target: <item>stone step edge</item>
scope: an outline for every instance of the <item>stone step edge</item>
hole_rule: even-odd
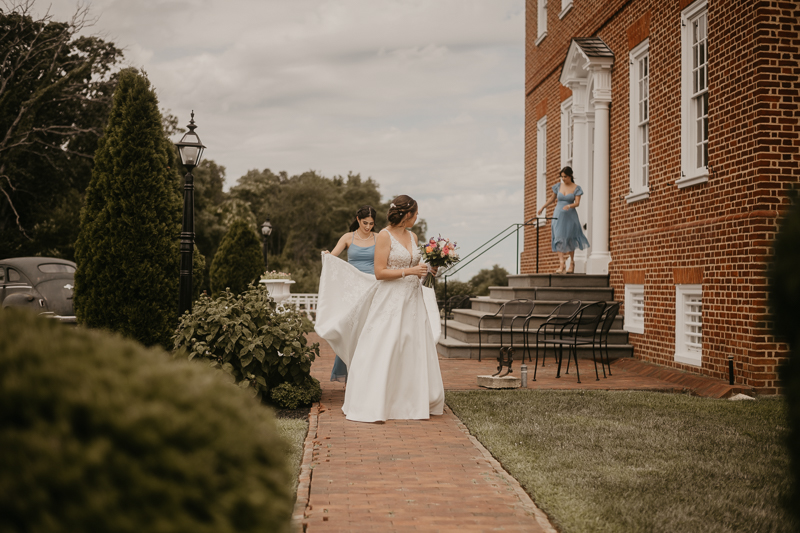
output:
[[[498,349],[501,345],[498,343],[484,343],[480,345],[477,343],[471,343],[449,338],[449,337],[445,339],[442,335],[437,344],[450,348],[469,348]],[[633,345],[629,344],[608,344],[608,349],[634,349]],[[577,349],[591,349],[592,345],[577,345]],[[511,346],[515,348],[524,349],[525,345],[523,344],[515,343]],[[529,349],[533,350],[535,349],[535,345],[531,345]],[[551,346],[546,349],[553,349],[553,347]]]

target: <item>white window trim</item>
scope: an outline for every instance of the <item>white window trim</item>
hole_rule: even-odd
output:
[[[638,112],[640,95],[639,90],[639,70],[638,66],[641,59],[649,55],[649,38],[645,40],[630,51],[629,86],[630,90],[629,103],[630,128],[629,133],[629,167],[630,173],[629,182],[630,194],[625,197],[628,204],[649,198],[649,185],[641,185],[641,176],[640,171],[643,164],[641,150],[641,141],[639,133]],[[649,73],[648,75],[648,86],[649,84]]]
[[[683,188],[707,182],[710,174],[707,166],[695,168],[692,162],[696,148],[695,124],[692,115],[692,25],[695,20],[704,14],[707,16],[708,0],[698,0],[681,12],[681,176],[676,182],[677,188]],[[706,67],[710,60],[706,55]],[[705,74],[708,76],[708,69]]]
[[[543,116],[537,123],[537,151],[536,172],[537,194],[537,212],[545,203],[547,199],[547,168],[546,164],[547,148],[547,117]],[[546,221],[540,221],[540,224],[544,224]]]
[[[687,325],[685,312],[687,299],[692,296],[699,296],[702,302],[702,285],[698,284],[682,284],[676,286],[676,298],[675,303],[676,307],[675,324],[675,361],[694,366],[702,366],[702,329],[701,331],[701,344],[700,348],[694,348],[688,347],[685,338]],[[700,321],[702,327],[702,315]],[[701,304],[701,316],[702,314],[702,303]]]
[[[537,0],[537,38],[534,44],[537,46],[542,42],[547,35],[547,8],[548,0]]]
[[[570,97],[561,103],[561,155],[560,159],[562,168],[566,166],[574,167],[574,117],[572,113],[572,107],[573,99]],[[573,154],[569,153],[571,147]]]
[[[644,334],[644,317],[638,317],[634,315],[634,299],[640,295],[642,302],[642,312],[644,312],[644,285],[640,284],[625,284],[625,290],[624,301],[625,309],[623,329],[628,332],[640,334]]]
[[[572,10],[573,6],[573,0],[562,0],[562,9],[559,15],[559,19],[562,19]]]

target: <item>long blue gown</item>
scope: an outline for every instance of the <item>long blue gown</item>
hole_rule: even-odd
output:
[[[575,201],[575,197],[583,195],[581,187],[577,186],[574,193],[565,195],[559,192],[560,184],[556,184],[552,188],[553,193],[557,196],[557,202],[553,216],[556,220],[552,220],[551,237],[551,247],[553,252],[560,252],[567,253],[579,249],[588,248],[590,245],[582,230],[577,211],[575,209],[571,209],[564,211],[565,206],[571,204]]]
[[[354,245],[355,232],[353,232],[353,240],[348,248],[348,262],[362,272],[369,274],[374,275],[374,264],[375,244],[368,247],[361,247]],[[336,355],[330,381],[347,382],[347,367],[343,361]],[[375,242],[374,234],[373,238]]]

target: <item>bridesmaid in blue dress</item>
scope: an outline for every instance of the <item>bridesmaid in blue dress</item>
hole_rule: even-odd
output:
[[[555,274],[574,273],[574,252],[576,248],[581,250],[589,247],[589,243],[583,232],[576,209],[579,205],[583,192],[580,186],[575,185],[572,168],[568,166],[562,169],[560,173],[560,182],[553,186],[544,205],[538,210],[537,215],[546,210],[549,205],[556,202],[551,229],[551,249],[558,254],[560,266]],[[568,271],[566,267],[566,256],[570,256],[570,265]]]
[[[346,249],[349,263],[356,267],[360,271],[374,276],[374,261],[376,238],[376,234],[372,231],[375,225],[376,211],[371,206],[365,205],[358,210],[355,219],[350,227],[350,231],[341,237],[331,254],[338,257],[340,253]],[[347,381],[347,368],[343,361],[336,355],[330,381]]]

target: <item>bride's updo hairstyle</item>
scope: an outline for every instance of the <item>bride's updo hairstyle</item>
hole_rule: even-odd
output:
[[[377,212],[373,207],[368,205],[364,205],[357,211],[355,219],[351,224],[349,228],[350,232],[356,231],[359,227],[359,221],[363,219],[371,217],[375,222],[377,219]]]
[[[414,214],[417,210],[417,201],[406,195],[401,195],[392,200],[387,216],[389,223],[394,226],[401,223],[407,214]]]

